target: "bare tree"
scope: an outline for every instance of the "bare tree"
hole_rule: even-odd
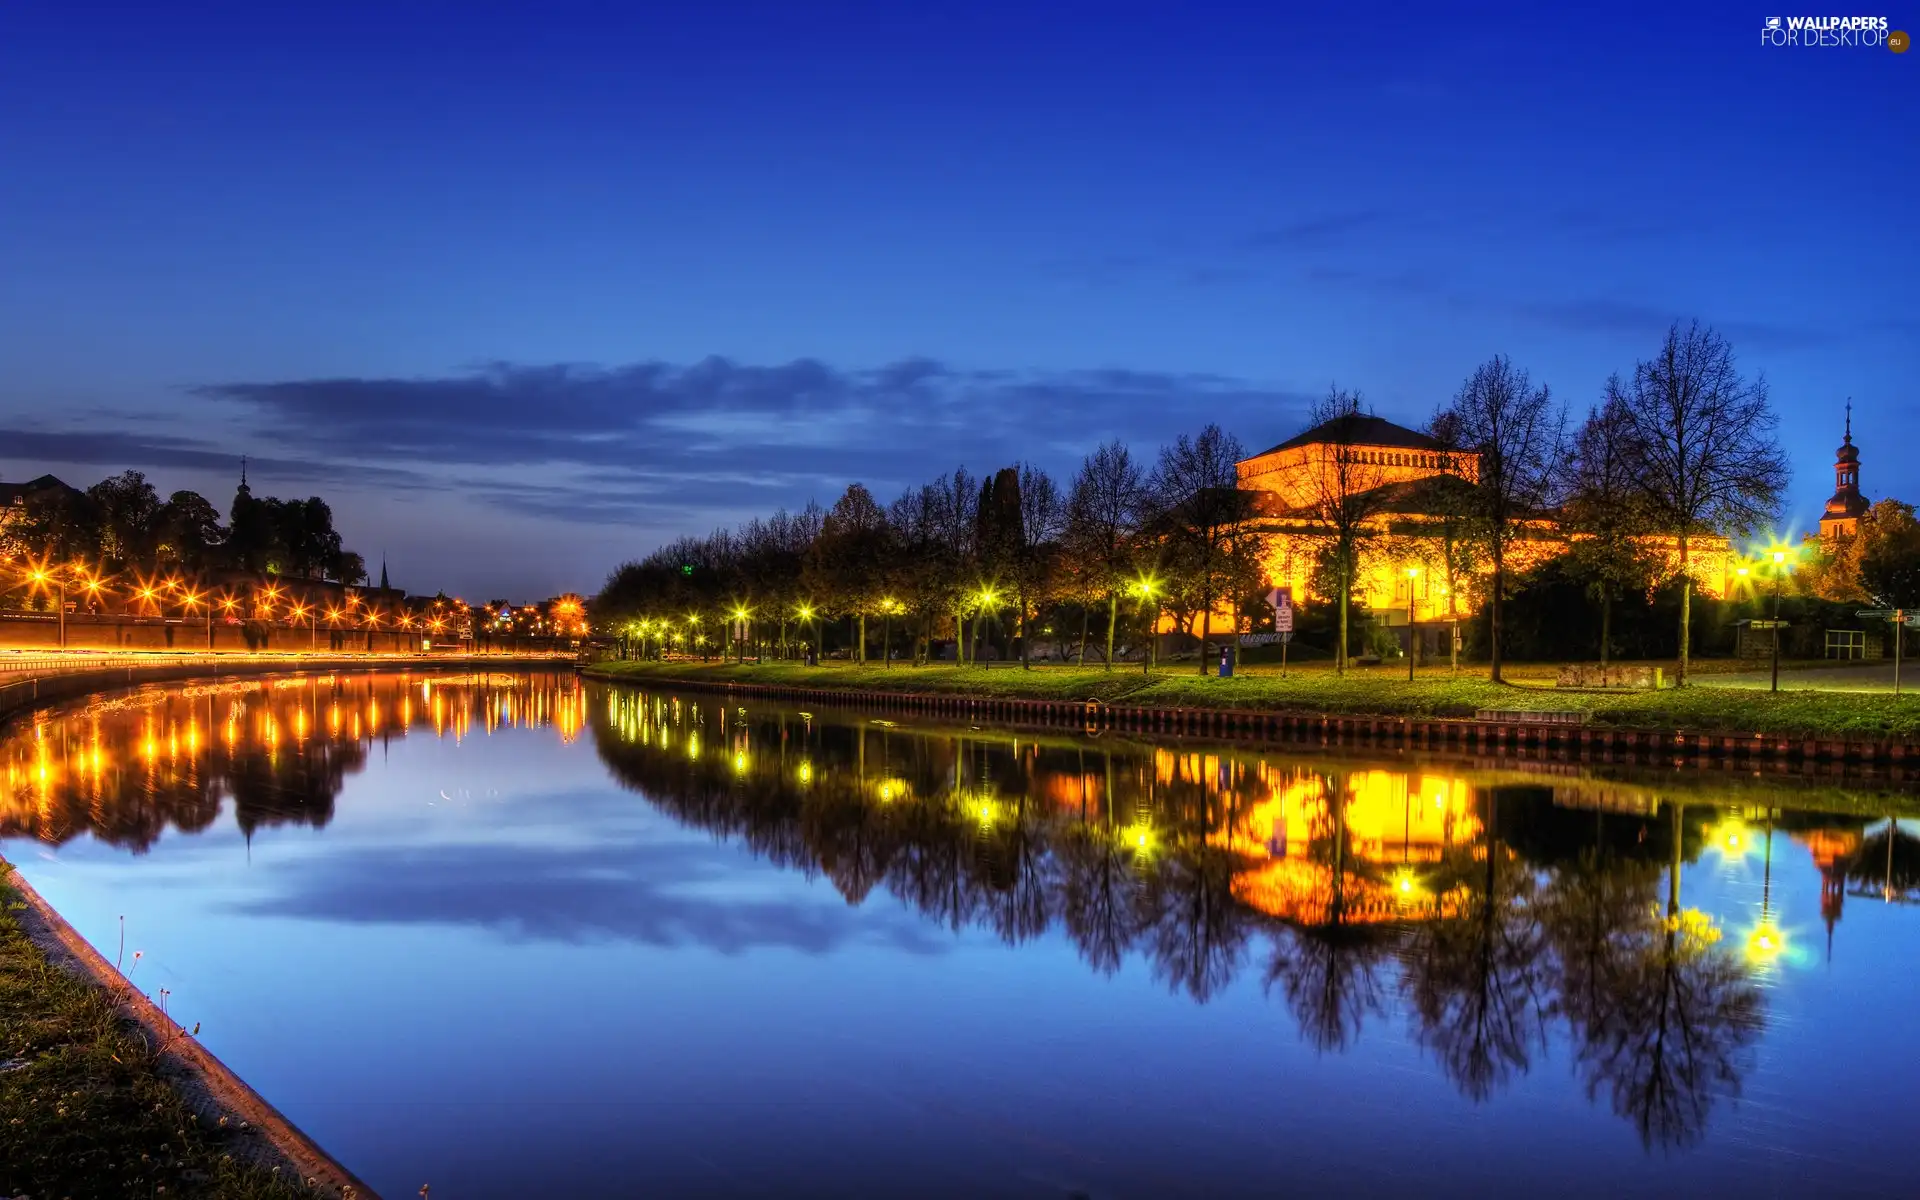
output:
[[[1738,535],[1771,518],[1790,477],[1788,464],[1773,435],[1777,422],[1763,374],[1749,381],[1740,376],[1729,344],[1716,331],[1695,321],[1685,328],[1673,323],[1657,356],[1636,364],[1630,380],[1610,379],[1605,392],[1608,404],[1618,403],[1631,433],[1636,479],[1657,523],[1677,538],[1682,591],[1677,685],[1685,686],[1690,655],[1691,609],[1690,539],[1704,534]]]
[[[1116,440],[1103,444],[1086,457],[1075,479],[1067,500],[1064,536],[1067,550],[1090,580],[1097,581],[1108,597],[1108,611],[1106,666],[1111,669],[1118,593],[1128,572],[1133,568],[1133,538],[1146,497],[1141,470],[1124,444]],[[1079,660],[1084,665],[1088,636],[1086,610],[1083,605]]]
[[[1474,370],[1449,405],[1437,412],[1433,425],[1448,432],[1446,440],[1479,457],[1468,500],[1473,529],[1485,549],[1493,571],[1489,594],[1491,680],[1502,681],[1504,597],[1507,585],[1507,551],[1528,520],[1539,516],[1549,505],[1556,480],[1564,427],[1564,412],[1553,407],[1547,386],[1534,387],[1527,372],[1514,366],[1507,357],[1497,355]]]
[[[1065,518],[1065,508],[1056,485],[1046,471],[1023,461],[1018,468],[1018,491],[1020,514],[1021,543],[1015,553],[1014,573],[1020,610],[1019,627],[1023,668],[1030,669],[1030,614],[1042,602],[1049,588],[1053,566]]]
[[[967,661],[967,640],[964,633],[965,614],[973,588],[977,565],[975,556],[977,537],[978,482],[963,466],[935,481],[938,544],[941,548],[939,576],[943,598],[953,614],[956,646],[956,666],[964,666]]]
[[[1164,528],[1184,544],[1182,558],[1190,563],[1201,606],[1200,674],[1207,674],[1212,610],[1221,595],[1232,595],[1236,575],[1233,551],[1236,536],[1251,514],[1250,493],[1238,489],[1238,462],[1247,455],[1237,438],[1209,423],[1195,439],[1183,434],[1172,446],[1164,447],[1148,487]]]
[[[1360,394],[1334,386],[1311,408],[1308,420],[1322,449],[1322,461],[1310,464],[1314,489],[1306,507],[1310,510],[1315,530],[1310,536],[1322,546],[1336,582],[1338,613],[1338,641],[1335,658],[1336,671],[1343,674],[1348,665],[1350,602],[1359,569],[1362,543],[1370,535],[1370,525],[1385,500],[1380,488],[1385,481],[1381,466],[1355,451],[1364,418],[1371,415]]]
[[[1575,573],[1586,581],[1588,593],[1601,604],[1599,663],[1603,669],[1609,662],[1612,602],[1626,589],[1645,586],[1654,572],[1638,536],[1649,531],[1645,502],[1637,477],[1629,423],[1621,405],[1610,400],[1591,412],[1572,440],[1567,466],[1567,497],[1562,514],[1562,528],[1573,536],[1568,558]]]

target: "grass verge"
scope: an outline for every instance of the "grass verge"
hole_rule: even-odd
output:
[[[203,1125],[164,1077],[162,1056],[119,1014],[110,996],[56,967],[27,936],[14,916],[26,907],[11,882],[12,866],[0,861],[0,1197],[52,1198],[208,1197],[217,1200],[294,1200],[317,1195],[304,1186],[229,1155],[223,1131]]]
[[[1436,669],[1409,683],[1402,668],[1362,668],[1342,677],[1325,668],[1294,669],[1284,677],[1268,669],[1247,670],[1228,679],[1200,675],[1191,667],[1143,673],[1139,668],[1021,667],[894,666],[750,664],[628,662],[597,663],[585,672],[592,677],[640,682],[725,681],[845,689],[1120,703],[1173,707],[1254,708],[1356,715],[1471,717],[1479,709],[1581,710],[1593,724],[1633,728],[1920,742],[1920,697],[1872,693],[1790,691],[1773,694],[1759,690],[1699,687],[1648,692],[1598,692],[1500,684]]]

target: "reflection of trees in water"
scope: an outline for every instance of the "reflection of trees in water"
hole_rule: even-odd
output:
[[[1124,847],[1110,820],[1096,823],[1084,819],[1068,823],[1056,851],[1062,866],[1060,911],[1065,929],[1087,963],[1105,976],[1116,972],[1138,934],[1140,913],[1144,910],[1141,895],[1141,878],[1134,852]]]
[[[1902,829],[1896,820],[1888,818],[1878,829],[1862,838],[1859,849],[1853,854],[1846,867],[1847,880],[1860,892],[1893,901],[1920,892],[1920,839]]]
[[[1536,879],[1530,868],[1514,860],[1497,835],[1492,812],[1485,822],[1490,834],[1482,862],[1461,873],[1458,908],[1415,927],[1406,960],[1405,989],[1419,1021],[1418,1041],[1434,1052],[1443,1069],[1468,1097],[1481,1101],[1528,1070],[1533,1049],[1544,1043],[1547,992],[1543,932],[1535,903]]]
[[[1328,893],[1322,920],[1288,927],[1276,940],[1265,978],[1269,990],[1278,983],[1305,1039],[1319,1051],[1339,1051],[1358,1038],[1367,1018],[1383,1014],[1385,995],[1383,974],[1401,930],[1394,925],[1355,920],[1348,889],[1360,874],[1373,875],[1372,868],[1352,853],[1351,831],[1345,815],[1349,794],[1338,778],[1322,776],[1320,791],[1327,803],[1311,824],[1309,851],[1328,865]]]
[[[1165,855],[1141,892],[1143,910],[1141,938],[1159,978],[1203,1003],[1225,988],[1237,972],[1254,929],[1252,915],[1232,897],[1232,883],[1238,865],[1234,856],[1201,840],[1182,844]]]
[[[560,699],[578,694],[578,685],[564,676],[490,677],[482,681],[373,675],[209,686],[188,684],[58,711],[16,729],[0,748],[8,785],[0,804],[0,836],[29,836],[57,845],[83,833],[141,854],[170,829],[193,834],[211,827],[229,797],[237,825],[249,837],[259,828],[289,824],[325,827],[347,777],[363,769],[374,739],[405,735],[422,724],[458,731],[521,718],[564,719]]]
[[[1278,984],[1305,1040],[1320,1051],[1342,1051],[1359,1037],[1366,1020],[1385,1014],[1386,975],[1399,930],[1391,926],[1334,923],[1287,930],[1276,939],[1265,979],[1269,990]]]
[[[1550,881],[1542,911],[1560,970],[1557,1002],[1573,1030],[1576,1063],[1590,1097],[1608,1093],[1615,1112],[1632,1121],[1646,1146],[1690,1146],[1702,1138],[1716,1096],[1738,1093],[1748,1053],[1763,1027],[1763,997],[1744,964],[1722,945],[1717,928],[1700,913],[1682,908],[1680,890],[1685,806],[1670,805],[1670,852],[1664,909],[1658,902],[1659,867],[1648,863],[1611,865],[1596,857]]]
[[[1717,1094],[1735,1089],[1763,1010],[1744,963],[1713,941],[1710,925],[1662,915],[1657,885],[1688,840],[1677,809],[1669,828],[1636,815],[1506,812],[1550,803],[1550,793],[1497,802],[1490,790],[1479,795],[1484,838],[1442,847],[1418,872],[1433,901],[1407,907],[1430,918],[1413,921],[1380,906],[1406,871],[1356,852],[1346,810],[1350,775],[1322,773],[1326,810],[1312,817],[1306,852],[1326,890],[1298,921],[1274,919],[1235,894],[1235,880],[1256,863],[1213,832],[1232,827],[1242,798],[1223,769],[1217,788],[1139,755],[1033,745],[974,731],[951,734],[830,726],[779,714],[728,724],[729,756],[684,753],[688,729],[718,737],[713,720],[663,707],[634,728],[590,705],[596,748],[613,777],[684,822],[736,839],[768,860],[827,877],[855,904],[879,886],[950,930],[983,929],[1014,945],[1059,929],[1093,970],[1109,975],[1138,953],[1157,979],[1203,1003],[1227,988],[1259,947],[1267,991],[1287,1004],[1305,1040],[1320,1050],[1345,1050],[1401,996],[1415,1037],[1470,1100],[1485,1101],[1527,1071],[1554,1028],[1564,1028],[1591,1097],[1606,1093],[1651,1144],[1685,1145],[1699,1136]]]

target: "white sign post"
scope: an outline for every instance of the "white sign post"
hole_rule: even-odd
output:
[[[1287,672],[1287,646],[1290,641],[1294,626],[1290,586],[1273,588],[1266,596],[1275,613],[1275,630],[1279,634],[1282,645],[1282,676],[1285,677]]]

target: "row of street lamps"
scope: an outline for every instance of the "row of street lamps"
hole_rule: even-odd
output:
[[[707,644],[706,635],[700,631],[701,615],[692,611],[678,621],[669,617],[640,618],[627,622],[622,631],[629,637],[638,639],[643,655],[651,638],[664,650],[675,643],[698,647]],[[721,650],[723,661],[730,651],[744,663],[746,639],[744,630],[755,614],[752,609],[738,603],[728,612],[731,647],[723,640]],[[1002,605],[1000,594],[990,585],[983,585],[968,597],[973,603],[966,640],[978,644],[978,620],[983,613],[997,613]],[[893,617],[907,613],[907,605],[890,596],[881,598],[874,607],[883,620],[883,666],[891,668],[891,626]],[[813,632],[816,659],[822,651],[822,630],[816,619],[818,612],[811,604],[799,603],[782,620],[781,642],[785,645],[784,625],[787,619],[797,620]],[[1155,625],[1158,620],[1159,583],[1151,576],[1142,576],[1128,588],[1143,604],[1153,602]],[[1151,667],[1152,640],[1150,636],[1146,669]]]
[[[189,617],[205,612],[207,648],[213,647],[213,621],[216,613],[236,621],[246,602],[230,593],[201,592],[176,577],[156,582],[142,581],[125,594],[138,601],[141,615],[165,616],[167,606],[176,605]],[[27,566],[22,574],[32,593],[53,596],[58,620],[58,645],[63,649],[67,643],[66,612],[69,589],[84,595],[91,604],[114,592],[105,575],[81,563],[49,565],[41,561]],[[342,606],[326,608],[323,616],[334,629],[344,622],[362,621],[369,632],[379,628],[383,619],[382,611],[350,594]],[[310,646],[317,646],[317,626],[323,614],[320,605],[286,600],[286,624],[295,627],[304,620],[310,628]],[[253,596],[254,618],[271,621],[284,596],[279,583],[257,589]],[[444,617],[417,618],[403,610],[393,621],[394,628],[402,630],[420,629],[437,634],[447,628]]]

